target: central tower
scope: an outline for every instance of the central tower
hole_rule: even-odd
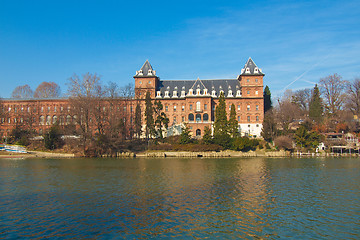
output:
[[[138,99],[144,99],[146,95],[147,92],[150,92],[150,95],[153,100],[155,97],[156,87],[157,89],[159,79],[156,75],[156,72],[152,67],[148,60],[146,60],[142,67],[139,71],[136,71],[136,75],[134,76],[135,82],[135,98]]]

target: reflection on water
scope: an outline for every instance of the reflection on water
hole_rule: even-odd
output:
[[[249,158],[244,159],[56,159],[0,160],[0,238],[14,239],[19,238],[95,238],[106,239],[129,238],[214,238],[258,238],[273,239],[277,238],[336,239],[360,239],[360,224],[358,219],[360,212],[360,162],[359,158],[347,159],[276,159]]]

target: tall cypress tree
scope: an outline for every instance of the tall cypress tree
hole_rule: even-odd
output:
[[[264,90],[264,112],[266,112],[272,108],[271,94],[270,90],[268,86],[266,86]]]
[[[215,113],[214,133],[214,136],[227,134],[228,130],[227,126],[228,126],[227,116],[226,111],[226,106],[224,94],[222,91],[220,94],[218,105],[216,106]]]
[[[236,105],[232,104],[229,118],[228,127],[229,133],[231,137],[236,137],[238,134],[238,122],[236,118],[236,113],[235,106]]]
[[[214,143],[219,145],[223,147],[225,149],[229,149],[231,146],[231,139],[229,133],[227,117],[226,110],[226,106],[224,94],[222,91],[219,98],[219,102],[215,110],[215,114],[214,133]]]
[[[316,84],[312,92],[312,95],[311,100],[309,104],[309,118],[317,122],[320,122],[322,118],[323,108],[322,100],[320,97],[320,93],[317,84]]]
[[[135,133],[138,138],[140,138],[141,134],[142,123],[141,122],[141,109],[140,104],[137,104],[135,111]]]
[[[154,114],[153,110],[153,106],[150,95],[150,91],[146,93],[145,104],[145,111],[146,129],[146,137],[147,139],[150,137],[155,135],[155,130],[153,114]]]

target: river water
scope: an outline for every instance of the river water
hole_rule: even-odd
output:
[[[169,238],[182,239],[233,239],[237,238],[256,239],[360,239],[360,158],[278,158],[206,159],[110,159],[0,159],[0,239],[39,239],[43,238],[60,239],[165,239]]]

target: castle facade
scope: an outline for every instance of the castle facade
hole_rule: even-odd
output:
[[[163,110],[169,119],[169,127],[167,131],[167,136],[180,134],[183,123],[187,124],[193,136],[199,137],[203,135],[205,127],[212,128],[215,119],[215,110],[221,91],[225,97],[227,114],[230,114],[231,105],[234,104],[238,122],[239,132],[244,136],[260,137],[264,115],[263,80],[264,74],[250,57],[235,79],[220,79],[172,80],[161,80],[156,74],[150,63],[146,61],[134,77],[135,83],[135,94],[133,99],[117,99],[116,104],[110,108],[108,103],[103,106],[104,111],[119,112],[117,116],[122,118],[128,130],[132,128],[134,121],[136,104],[140,104],[143,116],[145,111],[145,96],[148,91],[153,100],[160,100],[163,106]],[[19,100],[9,99],[2,101],[2,111],[6,113],[1,119],[0,130],[0,136],[5,137],[9,136],[12,129],[18,126],[23,126],[41,135],[52,125],[57,123],[61,126],[75,126],[79,117],[74,114],[69,99],[39,99]],[[146,118],[142,117],[143,126]],[[129,138],[133,134],[129,130]]]

